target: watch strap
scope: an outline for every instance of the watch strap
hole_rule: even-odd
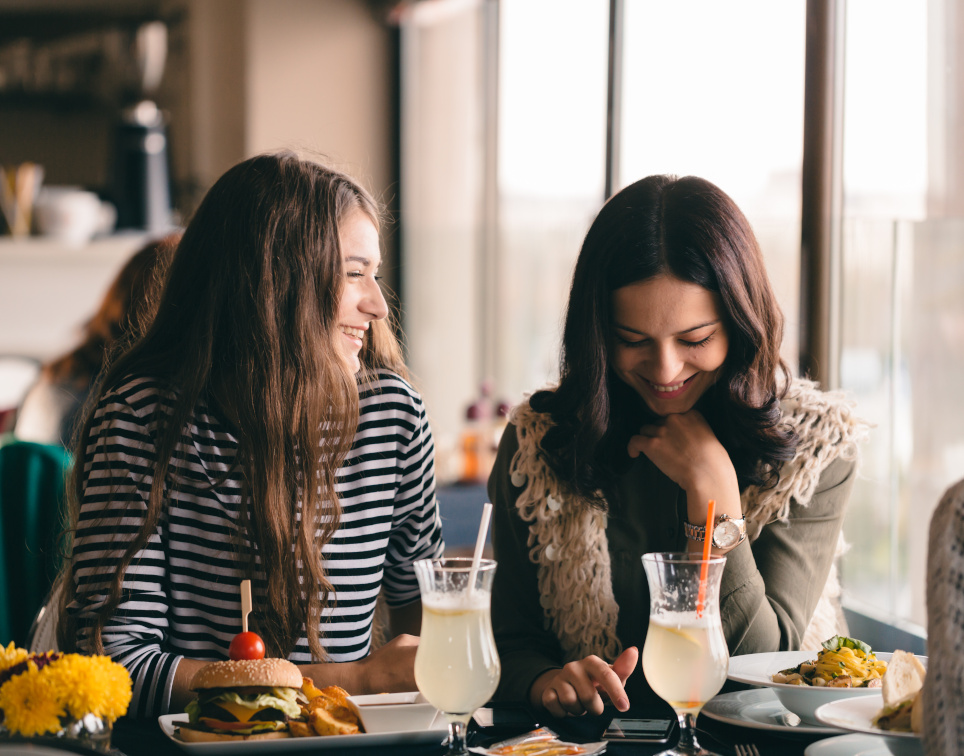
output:
[[[705,539],[705,526],[700,526],[694,525],[685,520],[683,523],[684,535],[689,539],[698,542],[703,542]]]

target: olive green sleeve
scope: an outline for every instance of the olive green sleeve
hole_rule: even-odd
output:
[[[528,525],[516,513],[515,502],[522,489],[512,485],[510,478],[510,464],[518,445],[515,426],[510,424],[504,432],[495,464],[488,483],[489,495],[494,506],[492,542],[497,565],[492,598],[492,622],[502,667],[501,679],[495,698],[505,702],[528,703],[528,691],[536,678],[547,670],[562,667],[562,652],[554,634],[545,629],[539,591],[537,567],[529,560]]]
[[[812,499],[804,505],[794,499],[791,503],[788,521],[768,523],[753,543],[745,542],[728,553],[720,594],[722,620],[730,652],[734,655],[799,648],[804,634],[827,582],[855,475],[856,462],[838,458],[824,469]]]

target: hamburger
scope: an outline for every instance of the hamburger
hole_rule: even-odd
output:
[[[307,701],[301,690],[303,678],[297,666],[286,660],[277,658],[232,660],[212,663],[200,669],[191,681],[191,688],[199,695],[184,709],[189,716],[189,722],[179,727],[179,738],[185,741],[192,742],[268,739],[289,737],[288,719],[301,716],[301,703]]]

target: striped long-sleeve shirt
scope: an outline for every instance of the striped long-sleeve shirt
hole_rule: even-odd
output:
[[[209,406],[200,403],[187,424],[171,464],[177,485],[170,489],[157,525],[146,547],[136,554],[125,574],[122,600],[105,625],[102,638],[106,651],[129,670],[135,686],[129,716],[152,717],[168,712],[174,673],[181,657],[212,660],[225,659],[230,641],[241,629],[239,582],[244,575],[231,540],[237,528],[241,474],[235,463],[237,440]],[[381,589],[390,607],[407,604],[419,597],[413,561],[439,556],[444,548],[435,493],[433,442],[422,400],[409,384],[393,373],[384,372],[360,394],[359,423],[351,450],[336,477],[342,512],[339,529],[323,550],[325,574],[335,590],[321,619],[321,640],[332,662],[356,661],[369,653],[376,599]],[[87,646],[91,612],[103,604],[119,559],[142,526],[153,474],[157,417],[171,409],[171,395],[150,378],[135,378],[107,394],[98,405],[91,430],[73,556],[76,597],[68,609],[77,618],[80,648]],[[288,658],[297,664],[313,661],[304,636]]]

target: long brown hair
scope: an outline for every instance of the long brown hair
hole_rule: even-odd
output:
[[[559,385],[555,390],[538,392],[530,399],[533,409],[551,414],[554,424],[541,443],[556,474],[574,490],[592,501],[605,488],[622,460],[628,461],[624,445],[642,423],[654,420],[631,389],[609,369],[612,334],[612,294],[617,288],[665,274],[698,285],[720,296],[730,346],[720,375],[697,405],[730,455],[742,489],[751,484],[773,485],[779,477],[779,464],[792,457],[798,439],[780,425],[779,401],[787,387],[779,374],[790,375],[779,353],[783,332],[783,317],[771,288],[761,252],[749,222],[732,199],[715,185],[701,178],[657,175],[642,179],[617,193],[603,206],[587,233],[574,271],[564,331]]]
[[[339,527],[340,509],[335,489],[336,473],[351,447],[358,420],[358,383],[336,351],[337,311],[344,279],[338,226],[352,212],[362,211],[378,226],[379,214],[375,202],[363,188],[342,173],[290,153],[256,156],[233,167],[216,182],[196,211],[178,247],[154,321],[146,335],[113,365],[104,379],[100,397],[133,375],[150,375],[167,385],[175,398],[169,414],[160,413],[153,480],[142,529],[124,552],[105,605],[98,610],[92,636],[95,647],[102,650],[102,628],[121,600],[123,574],[136,553],[145,546],[164,508],[166,486],[176,486],[170,463],[184,428],[199,401],[205,401],[231,428],[238,441],[237,462],[243,475],[237,543],[238,562],[261,590],[258,628],[271,654],[287,656],[305,632],[313,657],[327,658],[317,631],[332,588],[323,571],[322,549]],[[361,380],[382,366],[404,374],[398,345],[387,323],[374,322],[360,357],[364,366]],[[74,494],[80,502],[92,419],[88,415],[76,453]],[[255,554],[265,574],[254,574]],[[299,485],[299,481],[317,481],[319,485]]]

